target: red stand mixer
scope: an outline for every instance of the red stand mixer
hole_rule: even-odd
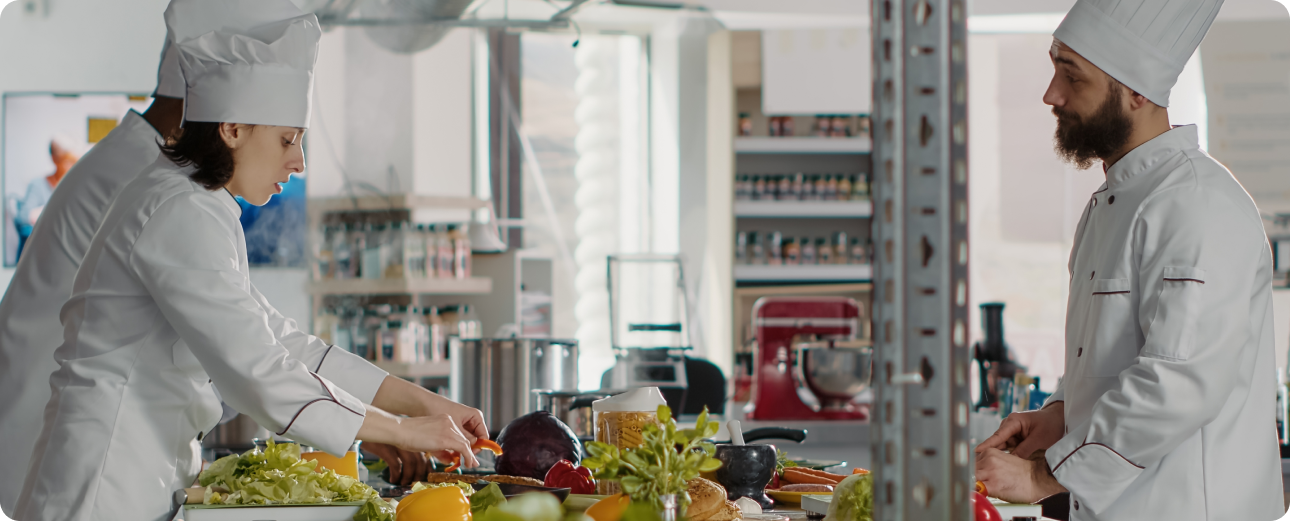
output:
[[[763,297],[753,307],[753,320],[756,330],[757,347],[754,353],[752,397],[745,408],[746,418],[753,420],[860,420],[868,417],[868,405],[855,402],[858,395],[870,386],[872,352],[871,343],[864,339],[860,305],[854,299],[842,297]]]

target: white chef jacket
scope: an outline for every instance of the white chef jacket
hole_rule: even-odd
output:
[[[125,187],[104,218],[76,276],[72,295],[61,311],[65,340],[54,354],[59,367],[48,381],[53,392],[44,412],[44,424],[14,516],[21,520],[164,519],[171,515],[171,493],[190,484],[198,472],[192,439],[216,426],[222,408],[211,383],[218,386],[223,400],[270,430],[334,454],[344,454],[364,420],[363,400],[342,389],[360,376],[344,353],[290,328],[290,322],[273,313],[249,281],[245,243],[236,200],[225,190],[208,191],[188,178],[193,167],[178,167],[163,156]]]
[[[1231,174],[1198,146],[1195,126],[1177,127],[1134,149],[1106,172],[1107,183],[1092,195],[1077,230],[1069,265],[1071,277],[1066,329],[1066,372],[1051,402],[1064,401],[1067,434],[1045,453],[1055,478],[1071,492],[1071,520],[1274,520],[1285,513],[1275,423],[1276,374],[1272,316],[1270,248],[1255,204]]]

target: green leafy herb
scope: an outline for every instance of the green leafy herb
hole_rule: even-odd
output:
[[[658,425],[651,424],[644,427],[641,446],[621,451],[615,446],[599,442],[589,442],[586,446],[590,456],[582,460],[582,465],[592,470],[596,479],[618,481],[626,494],[636,503],[644,503],[662,509],[662,496],[675,495],[682,510],[690,503],[687,482],[698,477],[701,472],[714,471],[722,465],[713,456],[716,446],[708,439],[717,433],[720,424],[709,420],[706,408],[698,417],[695,428],[679,430],[668,406],[660,405],[656,413]]]
[[[299,446],[295,444],[277,444],[270,441],[265,450],[254,449],[241,455],[231,455],[217,460],[199,475],[199,484],[206,488],[204,503],[230,505],[253,504],[265,505],[276,504],[306,504],[340,502],[367,501],[355,518],[356,521],[394,521],[394,508],[380,498],[374,489],[352,477],[338,474],[329,469],[322,472],[317,472],[317,461],[301,460]]]
[[[497,483],[491,482],[488,486],[470,495],[470,509],[473,516],[479,516],[485,513],[492,507],[504,504],[507,500]]]
[[[786,452],[782,450],[777,450],[777,457],[775,473],[778,475],[782,475],[785,468],[799,466],[796,462],[788,458],[788,456]]]
[[[855,474],[846,478],[835,487],[834,498],[830,505],[830,511],[825,521],[873,521],[873,503],[872,476],[868,474]]]

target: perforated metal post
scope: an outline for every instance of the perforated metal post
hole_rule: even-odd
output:
[[[963,0],[873,0],[873,13],[875,216],[873,227],[875,251],[875,396],[872,434],[876,519],[884,521],[969,520],[973,457],[968,442],[968,355],[967,234],[966,7]]]

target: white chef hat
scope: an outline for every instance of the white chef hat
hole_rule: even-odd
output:
[[[1184,66],[1201,42],[1222,5],[1223,0],[1077,0],[1055,32],[1053,36],[1109,75],[1161,107],[1168,107],[1169,94]]]
[[[178,51],[172,43],[172,39],[168,33],[162,52],[162,56],[158,72],[158,81],[153,96],[161,96],[181,99],[185,97],[186,88],[178,58]]]
[[[316,16],[301,12],[290,0],[174,0],[166,10],[166,20],[186,86],[184,119],[188,121],[221,122],[307,127],[309,123],[314,69],[321,32]]]

